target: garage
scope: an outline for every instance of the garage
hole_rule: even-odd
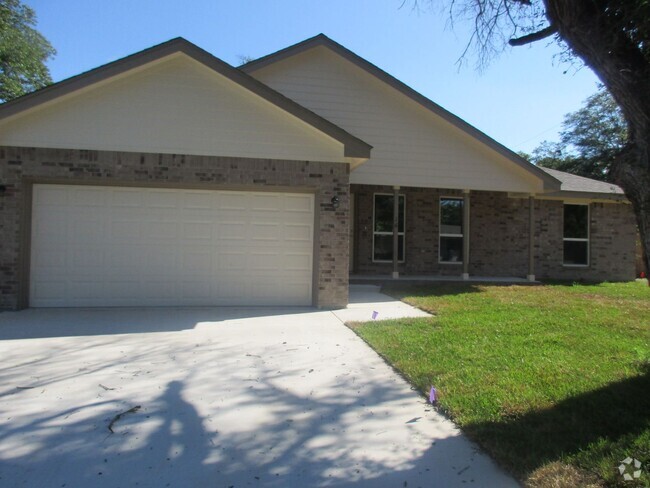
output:
[[[180,37],[0,105],[0,311],[37,307],[220,306],[313,306],[321,308],[339,308],[348,305],[349,263],[349,182],[351,169],[369,160],[371,145]]]
[[[99,186],[35,184],[32,189],[32,206],[29,297],[30,307],[190,306],[267,305],[312,305],[314,217],[314,195],[310,193],[295,193]]]

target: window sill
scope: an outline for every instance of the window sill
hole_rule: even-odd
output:
[[[438,264],[447,265],[461,265],[464,263],[461,261],[439,261]]]
[[[564,264],[564,262],[562,266],[566,268],[588,268],[591,266],[588,264],[583,264],[585,265],[579,264]]]

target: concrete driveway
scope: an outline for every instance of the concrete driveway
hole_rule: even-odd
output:
[[[340,320],[391,316],[423,314],[367,288],[357,288],[349,309],[335,312],[306,309],[215,308],[211,309],[45,309],[0,313],[0,486],[59,487],[137,487],[357,486],[390,487],[517,486],[514,482],[460,434],[454,425],[440,416]],[[139,406],[136,412],[116,415]],[[113,434],[107,428],[113,419]]]

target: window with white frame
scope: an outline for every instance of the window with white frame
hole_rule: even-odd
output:
[[[463,259],[463,207],[464,203],[462,198],[452,198],[442,197],[440,201],[439,248],[439,262],[461,264]]]
[[[587,266],[589,263],[589,206],[586,204],[564,204],[564,211],[563,255],[563,263],[567,266]]]
[[[393,258],[393,231],[394,197],[392,194],[374,194],[374,201],[373,224],[373,261],[378,262],[392,262]],[[399,195],[398,234],[398,258],[400,262],[404,262],[405,258],[405,199],[404,195]]]

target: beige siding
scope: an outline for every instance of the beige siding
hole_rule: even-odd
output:
[[[541,180],[378,79],[324,47],[318,47],[259,69],[251,74],[261,81],[329,120],[373,146],[371,159],[352,172],[350,183],[464,189],[534,192],[543,190]]]
[[[343,145],[228,79],[182,54],[176,54],[144,68],[70,95],[10,118],[0,124],[0,145],[109,150],[301,160],[343,162]]]

